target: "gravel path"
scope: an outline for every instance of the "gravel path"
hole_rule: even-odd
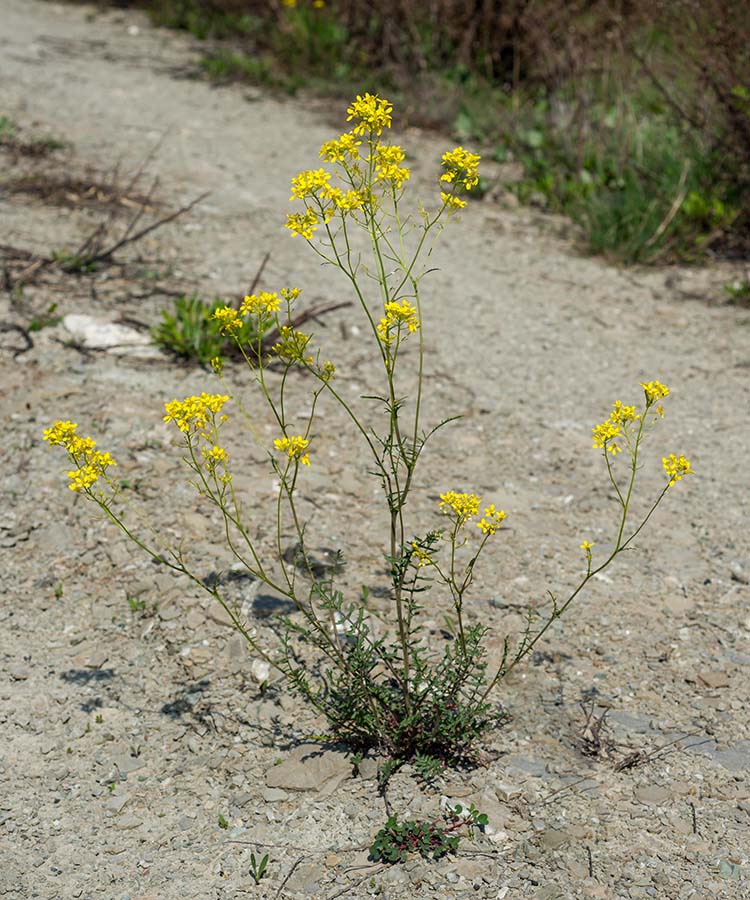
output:
[[[216,386],[209,375],[157,355],[77,350],[63,324],[34,333],[34,348],[14,356],[17,332],[0,332],[0,407],[5,431],[0,527],[0,897],[59,900],[213,900],[217,898],[620,898],[738,898],[750,895],[750,725],[747,720],[750,619],[749,469],[736,457],[748,431],[748,313],[711,300],[730,270],[621,270],[577,254],[566,224],[514,206],[501,191],[491,191],[441,237],[427,289],[428,415],[460,413],[465,418],[437,439],[416,489],[414,518],[429,528],[440,490],[474,490],[508,510],[510,526],[479,572],[470,614],[502,633],[519,629],[525,607],[575,582],[583,536],[606,544],[614,511],[589,433],[614,399],[637,400],[639,380],[656,378],[672,386],[666,419],[652,443],[643,492],[654,489],[661,452],[685,452],[697,473],[676,488],[637,547],[597,582],[527,664],[504,683],[500,695],[509,721],[490,736],[487,768],[448,774],[432,789],[419,784],[408,767],[393,780],[388,798],[404,815],[438,816],[440,796],[474,802],[491,817],[488,833],[436,865],[416,860],[386,870],[368,863],[365,850],[385,816],[368,760],[357,777],[340,749],[311,754],[304,741],[324,727],[278,685],[260,692],[243,645],[201,593],[151,565],[64,487],[63,460],[40,444],[41,430],[56,418],[74,419],[120,461],[119,474],[133,484],[134,506],[184,547],[201,575],[227,570],[218,523],[186,483],[170,429],[161,420],[163,402]],[[19,296],[0,294],[0,322],[19,323],[57,303],[57,312],[156,322],[168,289],[231,297],[244,291],[267,251],[263,288],[300,284],[308,303],[347,299],[344,286],[281,227],[291,176],[315,163],[318,147],[341,127],[341,106],[308,99],[276,99],[243,87],[218,90],[188,76],[198,51],[186,37],[151,29],[144,17],[26,0],[4,0],[0,22],[0,111],[30,131],[59,135],[72,148],[43,163],[0,151],[4,170],[129,171],[156,147],[147,172],[161,177],[157,196],[173,207],[209,189],[210,195],[193,213],[135,246],[126,264],[87,276],[42,279]],[[317,461],[303,487],[315,547],[344,547],[350,586],[381,586],[379,514],[371,506],[375,486],[341,415],[330,406],[321,420]],[[1,189],[2,244],[44,252],[76,244],[102,213],[92,206],[55,204]],[[325,319],[316,333],[353,399],[377,386],[377,370],[346,308]],[[272,497],[272,472],[232,424],[239,485],[260,516]],[[282,604],[236,573],[222,577],[252,624],[271,639]],[[415,192],[428,198],[445,138],[408,129],[399,139],[411,150]],[[597,754],[586,754],[585,709],[607,714],[608,736]],[[269,875],[257,887],[249,875],[250,852],[270,854]],[[229,372],[266,428],[245,372]],[[618,771],[615,764],[638,751],[638,764]],[[437,605],[430,621],[437,636],[442,613]]]

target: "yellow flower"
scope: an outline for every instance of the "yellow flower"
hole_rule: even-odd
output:
[[[290,303],[297,299],[301,293],[301,289],[295,287],[293,288],[282,288],[281,293],[283,298],[289,303]]]
[[[51,446],[56,445],[62,445],[67,447],[72,438],[76,436],[78,425],[69,421],[56,421],[52,426],[43,432],[43,440],[48,441]]]
[[[618,400],[614,403],[609,420],[614,424],[620,424],[632,422],[637,420],[639,416],[636,412],[635,406],[625,406]]]
[[[322,369],[319,374],[322,379],[326,382],[332,380],[335,376],[336,372],[336,368],[335,364],[331,361],[328,360],[324,362]]]
[[[340,212],[345,213],[360,209],[369,199],[366,191],[362,190],[348,190],[344,192],[340,188],[328,186],[323,192],[324,198],[330,200],[332,203]]]
[[[394,145],[376,145],[375,150],[374,161],[376,177],[376,181],[388,181],[397,191],[401,188],[404,181],[410,179],[410,173],[408,169],[399,165],[405,160],[405,154],[401,147]]]
[[[477,524],[484,534],[492,535],[498,530],[501,524],[507,517],[507,515],[504,510],[497,511],[493,503],[484,508],[484,516]]]
[[[662,461],[664,469],[669,479],[669,486],[680,480],[686,475],[693,473],[689,460],[682,454],[678,458],[675,454],[671,454],[667,457],[663,457]]]
[[[325,161],[343,163],[349,160],[356,160],[360,158],[358,147],[361,145],[361,141],[357,141],[354,133],[344,133],[337,139],[326,142],[320,149],[320,155]]]
[[[57,421],[51,427],[43,432],[43,439],[47,441],[52,445],[61,445],[66,449],[77,468],[68,472],[70,490],[78,492],[88,489],[104,474],[106,469],[117,464],[109,452],[101,452],[96,450],[96,441],[90,437],[81,437],[76,434],[78,425],[69,421]]]
[[[467,202],[451,194],[441,192],[440,197],[445,206],[447,206],[451,211],[461,209],[467,206]]]
[[[201,451],[201,454],[208,464],[212,470],[218,463],[227,463],[229,459],[229,456],[226,450],[219,446],[215,445],[209,448],[204,447]]]
[[[313,356],[305,356],[304,352],[312,337],[289,326],[282,326],[279,333],[280,337],[279,341],[273,345],[272,350],[282,361],[290,363],[295,362],[300,362],[313,363]]]
[[[162,418],[166,422],[174,421],[180,431],[186,433],[192,430],[199,430],[205,428],[209,420],[218,413],[229,399],[227,395],[210,395],[204,392],[199,396],[190,396],[181,401],[175,400],[164,404],[167,415]]]
[[[592,429],[592,433],[594,441],[592,446],[597,449],[602,449],[614,455],[622,450],[614,441],[622,432],[621,424],[608,420]]]
[[[420,568],[432,564],[432,560],[427,552],[426,552],[415,542],[412,543],[413,556],[416,557],[417,563],[417,567]]]
[[[242,329],[243,323],[236,309],[228,306],[216,309],[212,318],[219,322],[221,332],[224,334],[235,334]]]
[[[314,196],[316,192],[326,187],[327,183],[331,179],[331,174],[322,169],[304,171],[292,179],[292,193],[289,200],[298,199],[304,199],[310,196]]]
[[[211,368],[217,375],[221,375],[223,370],[224,362],[221,356],[218,356],[211,358],[210,363]]]
[[[301,436],[292,436],[274,440],[274,446],[279,450],[286,453],[290,459],[298,459],[302,465],[310,466],[309,456],[305,451],[309,445],[309,441]]]
[[[479,182],[478,165],[480,161],[480,156],[469,152],[460,146],[443,154],[441,164],[446,170],[440,177],[441,181],[461,184],[468,190],[475,186]]]
[[[670,392],[668,387],[658,381],[651,381],[644,383],[639,383],[645,392],[647,407],[651,406],[659,400],[667,397]],[[663,416],[663,409],[660,414]]]
[[[385,304],[385,317],[382,318],[377,326],[377,334],[385,344],[392,342],[395,336],[392,332],[392,328],[396,328],[396,334],[400,332],[402,325],[406,325],[410,334],[415,332],[420,326],[416,308],[406,300],[392,301]]]
[[[352,130],[353,135],[363,135],[368,132],[374,132],[377,136],[381,135],[383,129],[391,127],[392,104],[388,101],[365,92],[364,96],[358,95],[347,109],[347,121],[354,119],[359,120]]]
[[[273,313],[279,309],[281,301],[277,293],[262,292],[258,295],[252,294],[245,297],[240,307],[240,312],[243,316],[248,313],[258,315]]]
[[[457,524],[462,525],[470,518],[477,514],[480,502],[480,498],[474,494],[468,493],[459,493],[452,491],[440,495],[440,508],[442,512],[448,515],[452,512],[457,518]]]
[[[320,220],[313,210],[308,209],[304,214],[287,214],[287,221],[285,227],[291,231],[293,236],[300,235],[307,240],[311,240],[314,232],[317,228]]]

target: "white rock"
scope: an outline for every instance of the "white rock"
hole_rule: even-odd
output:
[[[270,666],[267,661],[260,659],[254,659],[250,668],[252,678],[258,683],[262,684],[268,681],[270,674]]]
[[[83,314],[70,314],[63,317],[62,324],[82,346],[89,349],[110,350],[128,353],[137,350],[139,354],[161,356],[161,352],[155,347],[149,334],[105,319]]]

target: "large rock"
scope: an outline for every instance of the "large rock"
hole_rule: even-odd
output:
[[[352,773],[352,764],[342,752],[325,748],[319,745],[307,743],[294,748],[284,761],[268,770],[266,774],[266,783],[269,788],[280,788],[286,790],[331,792]]]

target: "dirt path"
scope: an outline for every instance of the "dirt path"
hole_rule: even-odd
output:
[[[524,607],[574,582],[583,536],[607,543],[613,510],[589,432],[614,399],[636,400],[638,381],[655,377],[673,387],[664,426],[654,438],[648,465],[655,474],[662,452],[685,452],[698,474],[679,485],[635,551],[593,587],[525,669],[507,682],[500,697],[511,718],[489,741],[496,756],[487,769],[448,775],[431,791],[403,772],[391,787],[395,808],[422,819],[438,815],[440,794],[473,801],[490,815],[492,833],[440,863],[368,870],[364,850],[385,816],[372,779],[351,776],[344,754],[330,751],[316,776],[289,748],[323,727],[281,689],[260,695],[242,645],[200,594],[150,565],[65,490],[62,459],[40,445],[41,430],[56,418],[77,420],[121,461],[121,475],[135,484],[136,505],[187,548],[202,574],[227,567],[217,523],[194,499],[161,416],[163,401],[215,386],[207,374],[166,360],[76,351],[62,325],[35,333],[35,348],[14,357],[9,333],[0,334],[0,407],[5,431],[0,528],[0,898],[171,900],[259,897],[681,898],[736,898],[749,894],[750,728],[747,721],[750,614],[749,472],[742,450],[748,431],[749,313],[710,302],[708,286],[723,281],[718,270],[623,271],[578,255],[558,223],[486,198],[441,237],[427,294],[430,411],[465,416],[437,442],[417,488],[415,518],[428,528],[440,490],[474,490],[508,510],[511,527],[479,576],[471,614],[502,632],[519,628]],[[184,37],[152,29],[143,17],[25,0],[4,0],[0,17],[0,115],[70,142],[69,167],[132,168],[158,144],[147,171],[160,176],[160,198],[176,205],[208,189],[211,196],[190,216],[151,236],[128,257],[129,268],[29,287],[22,298],[0,295],[0,321],[21,322],[28,309],[156,321],[168,287],[226,297],[243,293],[264,253],[271,252],[263,288],[298,284],[309,303],[346,298],[345,288],[282,228],[292,174],[311,166],[344,117],[320,101],[275,99],[241,87],[219,90],[185,76],[198,51]],[[381,533],[371,506],[374,488],[343,418],[330,408],[305,493],[318,547],[345,547],[350,585],[377,584]],[[0,243],[48,253],[86,235],[96,213],[1,192]],[[377,368],[351,328],[353,311],[343,310],[317,331],[352,398],[377,384]],[[272,496],[272,478],[261,453],[245,447],[237,430],[238,485],[260,511]],[[415,192],[429,198],[444,139],[408,130],[400,139],[413,153]],[[253,624],[270,638],[280,603],[239,578],[229,585]],[[613,748],[594,757],[581,751],[585,698],[609,710]],[[647,752],[688,736],[642,766],[617,772],[613,764],[637,748]],[[270,852],[269,876],[257,888],[249,877],[249,853]],[[161,289],[147,290],[150,270],[162,272]],[[645,492],[658,480],[644,472]]]

